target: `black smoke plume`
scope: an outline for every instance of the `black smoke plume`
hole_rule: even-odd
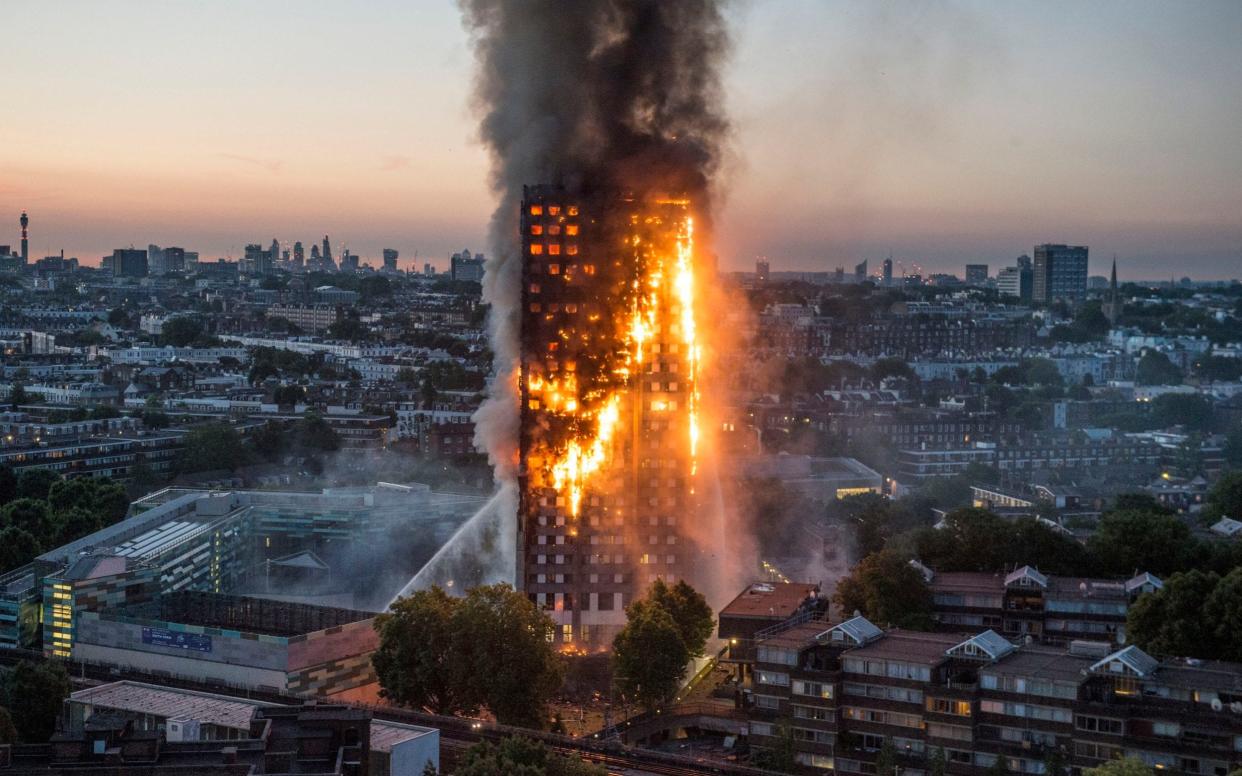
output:
[[[476,415],[476,442],[487,449],[501,484],[514,481],[518,432],[516,381],[521,262],[518,220],[523,184],[562,184],[569,192],[622,191],[641,196],[664,194],[691,197],[700,236],[710,224],[712,184],[722,160],[728,129],[721,95],[720,72],[729,44],[721,2],[710,0],[460,0],[465,26],[471,35],[477,59],[475,106],[481,117],[480,135],[492,156],[492,185],[499,199],[491,224],[492,255],[485,268],[484,299],[492,305],[489,325],[497,369],[488,400]]]

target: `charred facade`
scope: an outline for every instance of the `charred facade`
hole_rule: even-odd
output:
[[[518,584],[556,621],[561,647],[589,649],[609,641],[625,620],[624,608],[656,578],[671,580],[693,576],[697,552],[687,530],[694,518],[699,354],[694,325],[692,220],[687,200],[644,198],[612,192],[573,197],[561,186],[526,187],[520,219],[523,257],[519,379],[520,403]]]

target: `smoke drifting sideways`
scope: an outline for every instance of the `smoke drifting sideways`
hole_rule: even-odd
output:
[[[483,298],[490,306],[488,330],[496,362],[487,399],[474,416],[476,446],[486,450],[507,505],[515,505],[503,530],[515,533],[519,419],[518,378],[522,256],[518,220],[524,184],[562,184],[570,194],[620,190],[641,197],[664,194],[689,197],[693,204],[698,241],[710,245],[713,192],[729,133],[719,76],[730,44],[720,2],[705,0],[461,0],[463,23],[471,37],[477,60],[474,106],[480,116],[480,136],[492,157],[492,186],[498,201],[490,226],[491,253],[483,277]]]

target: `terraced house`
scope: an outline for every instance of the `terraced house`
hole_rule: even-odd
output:
[[[1066,649],[1035,644],[1016,645],[993,631],[958,635],[881,629],[860,616],[835,625],[794,619],[786,629],[772,629],[756,641],[747,694],[743,695],[752,746],[772,749],[788,741],[808,773],[821,769],[873,775],[882,752],[890,752],[906,776],[929,774],[934,760],[943,755],[948,774],[976,774],[996,766],[999,758],[1010,773],[1045,774],[1057,761],[1074,773],[1117,757],[1135,757],[1158,769],[1200,776],[1224,776],[1242,765],[1242,664],[1185,660],[1157,660],[1133,646],[1119,648],[1102,642],[1076,641]]]

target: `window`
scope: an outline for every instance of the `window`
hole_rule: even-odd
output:
[[[772,696],[755,694],[754,699],[756,707],[764,709],[779,709],[781,700],[780,696]]]
[[[543,226],[539,224],[531,225],[530,232],[531,235],[543,235]]]
[[[927,697],[926,702],[926,709],[930,712],[967,717],[971,716],[971,706],[969,701]]]
[[[536,243],[532,243],[530,246],[530,255],[539,255],[543,254],[543,245]]]
[[[928,737],[953,740],[968,741],[972,741],[972,733],[969,727],[932,722],[928,722],[926,728]]]
[[[794,680],[792,691],[794,694],[829,699],[833,698],[833,685],[816,682],[811,682],[799,680]]]
[[[831,713],[829,709],[822,707],[809,706],[794,704],[792,708],[793,717],[797,719],[804,719],[820,721],[825,721],[830,719]],[[759,705],[758,701],[761,696],[756,696],[756,704]]]
[[[1117,719],[1098,717],[1083,715],[1076,715],[1075,720],[1075,725],[1077,729],[1089,732],[1095,732],[1112,735],[1121,735],[1123,730],[1123,724],[1121,720]]]
[[[774,735],[774,727],[772,724],[764,722],[756,722],[752,721],[749,725],[749,731],[751,735],[762,736],[770,736]]]
[[[529,209],[530,215],[543,215],[543,210],[542,206],[538,205],[531,205]]]
[[[788,686],[790,682],[788,673],[761,670],[756,672],[756,676],[758,684],[764,684],[778,686]]]
[[[794,741],[801,742],[832,745],[833,741],[833,734],[825,731],[794,727],[790,729]]]

